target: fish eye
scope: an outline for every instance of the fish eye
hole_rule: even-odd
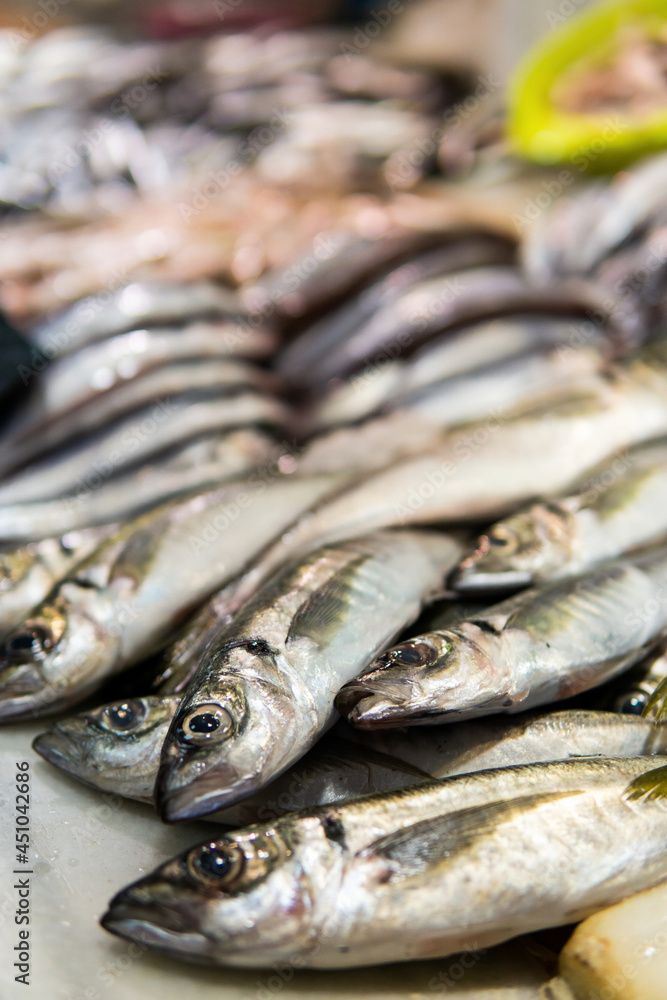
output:
[[[268,655],[271,651],[269,645],[263,640],[257,639],[255,640],[249,640],[245,645],[246,650],[253,655]]]
[[[243,853],[237,845],[231,844],[223,844],[213,841],[191,850],[187,860],[188,866],[195,878],[216,886],[224,886],[234,882],[243,872],[245,865],[245,858]]]
[[[232,733],[234,726],[234,721],[231,713],[219,705],[213,703],[198,706],[190,711],[182,720],[180,727],[183,738],[196,745],[205,745],[210,741],[215,741],[228,738]]]
[[[617,698],[614,704],[614,711],[625,714],[637,715],[641,715],[648,702],[648,695],[641,690],[629,691]]]
[[[3,651],[6,658],[15,663],[25,663],[42,659],[55,644],[53,633],[48,627],[40,624],[32,624],[17,630],[5,640]]]
[[[488,531],[487,537],[490,545],[496,547],[507,547],[515,542],[515,535],[508,528],[502,525],[498,525]]]
[[[144,720],[146,713],[145,705],[139,699],[132,699],[105,707],[100,713],[97,720],[102,727],[111,731],[127,732],[133,729]]]
[[[437,660],[438,652],[435,646],[429,642],[421,640],[412,640],[395,646],[378,658],[378,665],[383,668],[406,666],[425,666]]]

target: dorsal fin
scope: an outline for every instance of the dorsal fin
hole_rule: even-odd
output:
[[[649,771],[636,777],[625,789],[624,798],[629,801],[650,801],[663,799],[667,800],[667,765]]]

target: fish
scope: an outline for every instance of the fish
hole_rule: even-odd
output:
[[[43,459],[0,483],[0,507],[50,499],[72,492],[80,482],[87,486],[92,482],[103,480],[156,456],[164,450],[200,436],[250,425],[285,427],[289,422],[289,410],[277,400],[249,391],[227,396],[219,393],[204,395],[184,393],[157,400],[82,441],[74,443],[65,451]],[[4,531],[0,521],[0,538]]]
[[[381,232],[371,235],[362,234],[354,228],[342,224],[328,231],[324,240],[313,248],[312,244],[283,263],[260,277],[257,283],[240,291],[241,304],[249,311],[262,313],[272,304],[282,317],[296,317],[323,306],[347,293],[378,271],[427,247],[434,242],[433,235],[391,223],[387,217]]]
[[[278,370],[287,381],[302,383],[312,364],[317,363],[333,349],[355,333],[361,324],[370,320],[378,309],[388,307],[398,299],[402,293],[417,283],[451,271],[467,267],[511,262],[515,250],[512,243],[491,233],[478,232],[467,235],[459,234],[455,240],[451,238],[441,245],[399,263],[362,290],[353,298],[311,325],[282,350],[277,359]]]
[[[229,825],[246,824],[356,796],[405,787],[433,778],[440,778],[492,768],[585,756],[633,756],[667,753],[667,725],[654,725],[651,721],[612,712],[569,709],[564,711],[531,713],[517,718],[490,717],[449,726],[368,732],[356,730],[342,720],[278,778],[245,799],[203,818]],[[105,792],[152,804],[162,745],[179,706],[182,694],[159,693],[118,700],[58,721],[33,741],[33,749],[51,764],[85,784]]]
[[[309,414],[309,423],[316,430],[361,420],[387,406],[397,407],[410,395],[436,383],[471,374],[479,369],[502,363],[531,351],[558,346],[588,346],[603,350],[605,345],[599,331],[591,322],[574,319],[522,316],[480,322],[433,340],[410,357],[393,359],[388,356],[368,366],[344,382],[335,382],[328,387],[323,399],[316,401]]]
[[[7,539],[36,539],[136,517],[144,511],[181,495],[210,488],[247,473],[253,476],[256,470],[268,463],[277,461],[282,450],[272,435],[253,428],[245,428],[201,437],[147,461],[138,468],[110,476],[113,470],[110,464],[104,464],[87,479],[80,479],[61,497],[40,501],[11,504],[0,507],[0,537]]]
[[[5,430],[0,445],[0,468],[5,475],[11,469],[33,460],[37,456],[59,446],[68,439],[96,429],[143,405],[180,391],[217,388],[224,392],[250,388],[261,391],[272,391],[276,383],[267,372],[242,360],[203,355],[197,358],[162,364],[155,364],[153,350],[159,351],[164,339],[179,341],[181,331],[153,339],[151,331],[134,331],[79,352],[46,369],[20,412]],[[118,352],[101,349],[126,340],[137,346]],[[180,349],[186,351],[189,338],[185,334],[181,348],[168,348],[174,356]],[[79,358],[80,354],[94,356],[88,360]]]
[[[542,225],[530,232],[524,248],[524,262],[532,275],[546,281],[555,273],[592,274],[600,264],[618,251],[649,226],[651,220],[663,214],[665,205],[664,176],[667,158],[663,153],[643,159],[636,167],[615,176],[610,184],[601,182],[588,185],[576,194],[575,198],[559,201]]]
[[[390,407],[404,413],[414,413],[445,428],[453,427],[482,419],[492,410],[499,410],[509,414],[514,409],[545,401],[553,394],[561,394],[564,387],[571,391],[580,380],[583,385],[588,377],[600,371],[605,363],[604,356],[596,350],[583,348],[563,352],[559,347],[551,350],[531,352],[521,357],[480,369],[464,376],[436,383],[403,397],[400,403],[391,403]]]
[[[5,639],[0,649],[0,721],[33,717],[77,703],[97,687],[100,681],[164,647],[180,625],[209,597],[231,582],[262,546],[287,527],[295,515],[332,488],[332,477],[299,479],[277,476],[272,480],[241,480],[169,502],[125,524],[55,588]]]
[[[521,934],[577,921],[634,893],[655,886],[667,877],[666,757],[584,758],[488,770],[308,810],[212,837],[164,863],[113,897],[100,923],[112,933],[184,960],[228,966],[269,967],[278,962],[296,962],[299,967],[342,968],[438,957],[468,950],[474,952]]]
[[[661,440],[618,454],[590,472],[566,495],[533,505],[495,524],[479,538],[473,551],[465,556],[450,580],[450,585],[459,592],[486,591],[532,585],[582,574],[605,561],[658,541],[667,535],[667,441]]]
[[[63,535],[0,550],[0,638],[9,632],[28,615],[30,611],[46,597],[56,582],[71,572],[74,567],[91,553],[108,537],[116,531],[118,526],[113,523],[98,527],[69,532]]]
[[[548,292],[530,287],[517,269],[505,265],[472,268],[416,283],[389,305],[378,309],[370,318],[341,343],[333,346],[328,353],[310,363],[307,369],[308,387],[314,390],[332,380],[346,377],[368,364],[376,363],[392,351],[397,354],[416,349],[435,334],[462,324],[511,313],[552,311],[572,315],[585,307],[585,301],[564,293]]]
[[[383,653],[364,676],[347,684],[336,698],[336,707],[352,724],[367,727],[435,724],[494,713],[516,712],[572,696],[603,683],[638,661],[667,627],[667,601],[660,596],[667,591],[667,549],[662,548],[634,560],[620,560],[579,578],[527,589],[448,630],[437,630],[420,634]]]
[[[397,531],[376,533],[332,546],[324,546],[281,570],[246,603],[210,645],[187,688],[163,746],[156,787],[156,802],[162,818],[170,822],[192,818],[228,806],[258,790],[300,758],[334,721],[333,699],[341,684],[359,674],[441,589],[443,578],[460,550],[460,542],[452,536],[430,532]]]
[[[642,368],[636,376],[621,369],[591,378],[586,384],[549,401],[510,413],[491,412],[486,419],[449,432],[411,418],[409,435],[400,430],[403,417],[397,413],[364,426],[356,437],[375,431],[376,444],[355,454],[355,430],[344,427],[314,440],[296,463],[296,474],[317,474],[340,466],[327,464],[334,444],[337,459],[363,462],[367,453],[368,474],[352,476],[310,510],[258,556],[246,579],[250,591],[287,560],[323,544],[331,544],[363,533],[394,526],[455,524],[488,522],[539,496],[548,497],[562,492],[586,472],[621,449],[667,432],[667,398],[662,378],[650,379]],[[386,440],[386,431],[392,420],[397,432]],[[373,467],[375,453],[381,457],[380,467]],[[394,438],[400,441],[400,449],[394,449]]]
[[[38,350],[48,358],[62,357],[92,343],[145,326],[177,325],[198,318],[224,318],[228,325],[233,319],[240,320],[244,312],[237,295],[234,291],[212,282],[197,282],[179,283],[152,281],[138,281],[126,285],[103,296],[93,296],[83,299],[59,315],[40,325],[31,332],[31,341]]]

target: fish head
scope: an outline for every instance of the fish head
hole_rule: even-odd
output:
[[[325,837],[323,821],[313,816],[300,821],[298,834],[293,824],[255,825],[203,843],[171,860],[115,896],[101,922],[112,933],[189,960],[230,965],[264,966],[288,953],[293,956],[317,947],[313,928],[320,916],[316,901],[324,884],[341,881],[342,850]]]
[[[571,544],[573,520],[571,514],[558,504],[543,503],[498,522],[479,538],[475,549],[463,558],[448,581],[454,589],[461,592],[476,590],[487,591],[516,588],[529,585],[545,573],[552,575],[564,564],[571,553]]]
[[[356,727],[371,729],[446,721],[448,716],[453,720],[460,714],[472,714],[498,696],[486,678],[493,674],[491,662],[484,648],[484,642],[476,642],[475,626],[464,631],[457,627],[451,631],[438,631],[427,633],[400,643],[379,656],[371,665],[368,672],[343,686],[336,699],[336,709]]]
[[[35,717],[66,706],[86,695],[115,662],[118,648],[118,634],[104,593],[96,587],[76,581],[64,581],[31,616],[7,635],[0,647],[0,721]]]
[[[305,723],[304,714],[290,690],[282,684],[280,671],[270,671],[276,655],[263,640],[244,640],[218,650],[210,663],[212,680],[197,686],[195,691],[184,698],[172,723],[163,748],[156,789],[156,802],[163,819],[168,822],[191,819],[234,804],[264,786],[291,762],[298,736]]]
[[[88,712],[77,714],[54,724],[49,731],[36,737],[32,748],[53,765],[94,787],[130,798],[152,801],[161,748],[180,700],[179,696],[163,696],[156,695],[117,701]]]

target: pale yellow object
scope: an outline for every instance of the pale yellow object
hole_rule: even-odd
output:
[[[667,884],[662,884],[593,915],[578,926],[563,950],[560,960],[560,974],[577,1000],[664,1000],[667,993]],[[561,994],[554,983],[552,996],[560,998]]]

